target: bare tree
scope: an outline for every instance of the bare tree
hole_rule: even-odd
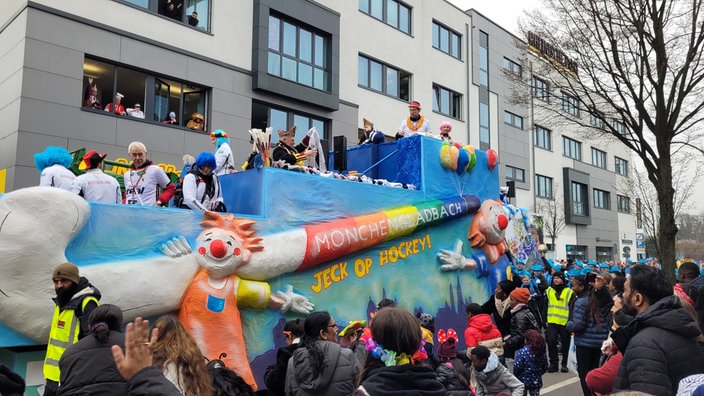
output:
[[[562,202],[554,197],[551,199],[538,198],[534,212],[542,217],[542,222],[543,234],[551,240],[551,245],[555,247],[555,241],[566,226],[565,219],[565,211]]]
[[[646,240],[652,241],[650,250],[656,257],[662,257],[661,242],[658,236],[658,226],[660,222],[660,207],[657,198],[657,192],[653,184],[649,183],[645,172],[634,170],[630,178],[617,188],[628,196],[639,199],[640,203],[641,224],[645,234]],[[692,208],[693,204],[692,198],[694,191],[694,187],[700,179],[700,165],[695,161],[685,161],[682,155],[676,155],[673,167],[673,186],[674,194],[672,198],[675,218],[678,219],[684,217],[684,211]]]
[[[658,205],[657,236],[660,258],[667,276],[674,282],[676,224],[673,179],[673,155],[686,147],[703,153],[701,128],[704,103],[704,30],[701,0],[543,0],[544,7],[529,14],[521,23],[521,29],[531,42],[530,31],[550,44],[542,48],[528,47],[541,59],[532,63],[533,70],[540,69],[539,74],[550,78],[549,84],[562,92],[562,109],[546,106],[545,110],[552,112],[555,117],[575,118],[563,109],[575,100],[580,108],[591,112],[590,120],[602,120],[596,123],[577,120],[594,133],[612,137],[623,143],[642,161],[648,179],[655,189]]]

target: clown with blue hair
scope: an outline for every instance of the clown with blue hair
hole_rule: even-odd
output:
[[[211,141],[216,148],[215,153],[216,166],[214,172],[216,176],[220,176],[234,172],[235,168],[234,158],[231,150],[230,141],[228,134],[220,128],[210,133]]]
[[[42,152],[34,154],[34,159],[35,165],[41,174],[40,179],[40,186],[57,187],[69,191],[76,177],[74,173],[68,169],[71,165],[73,158],[69,152],[64,147],[54,146],[49,146]]]
[[[211,152],[201,152],[197,157],[189,173],[184,177],[182,189],[183,193],[183,202],[180,206],[203,212],[206,211],[217,211],[221,212],[225,211],[220,184],[217,175],[213,174],[216,166],[216,158]]]

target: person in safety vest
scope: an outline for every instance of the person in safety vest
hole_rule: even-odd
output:
[[[570,302],[574,297],[573,291],[569,288],[562,272],[558,271],[553,273],[551,286],[546,289],[547,309],[547,320],[546,339],[548,348],[549,360],[548,372],[558,372],[558,340],[561,344],[561,351],[562,359],[561,372],[568,372],[567,363],[570,340],[570,335],[565,326],[568,320]]]
[[[77,266],[69,262],[65,262],[55,267],[52,275],[56,296],[53,300],[55,304],[50,331],[43,371],[46,382],[44,396],[51,396],[56,395],[60,378],[59,361],[62,355],[67,348],[89,333],[88,320],[91,312],[98,306],[101,295],[97,288],[91,285],[85,277],[80,277],[79,270]]]

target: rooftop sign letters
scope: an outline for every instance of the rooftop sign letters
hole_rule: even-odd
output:
[[[532,32],[528,32],[528,45],[543,55],[557,62],[567,69],[571,71],[576,75],[578,74],[578,66],[577,62],[570,58],[562,51],[546,41],[536,34]]]

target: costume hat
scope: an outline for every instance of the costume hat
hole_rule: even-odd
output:
[[[417,109],[421,110],[421,106],[420,102],[416,101],[412,101],[409,105],[408,107],[410,108],[412,107],[419,108]]]
[[[220,129],[213,131],[210,133],[210,137],[213,138],[229,138],[226,132]]]
[[[278,133],[279,137],[295,137],[296,126],[295,125],[289,129],[285,131],[281,130],[278,130]]]
[[[371,121],[365,118],[363,118],[363,124],[364,126],[368,125],[372,127],[372,128],[374,127],[374,123]]]
[[[82,158],[82,162],[80,165],[80,169],[93,169],[97,167],[100,162],[104,160],[107,155],[106,153],[100,154],[95,150],[89,150]]]
[[[59,278],[67,279],[75,283],[79,283],[80,279],[79,271],[78,267],[74,264],[69,262],[64,263],[60,264],[53,269],[52,279]]]

